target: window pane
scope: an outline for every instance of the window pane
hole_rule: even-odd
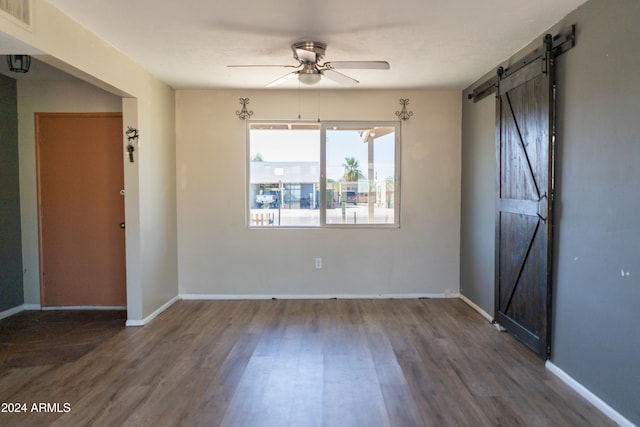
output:
[[[318,124],[262,124],[256,123],[250,125],[249,142],[249,189],[250,225],[259,227],[280,226],[320,226],[319,203],[320,156],[320,132]]]
[[[396,224],[395,202],[396,180],[396,126],[384,126],[341,124],[337,125],[328,125],[326,129],[326,224]]]

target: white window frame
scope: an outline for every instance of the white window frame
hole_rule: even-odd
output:
[[[400,228],[401,188],[401,121],[324,121],[320,122],[314,121],[254,120],[248,120],[246,131],[246,158],[245,162],[246,172],[245,198],[246,208],[246,222],[249,229],[310,229],[333,228]],[[319,139],[320,163],[319,190],[319,225],[282,225],[278,226],[268,225],[252,225],[251,212],[250,188],[251,184],[251,136],[252,125],[260,124],[267,125],[271,124],[276,125],[290,124],[301,125],[319,125],[320,141]],[[338,128],[361,127],[394,127],[394,219],[392,223],[335,224],[327,222],[326,216],[327,212],[326,197],[327,186],[326,131],[334,127]]]

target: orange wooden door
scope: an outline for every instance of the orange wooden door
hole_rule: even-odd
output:
[[[41,282],[41,306],[126,306],[125,233],[120,225],[124,220],[124,197],[120,192],[124,187],[122,142],[123,136],[122,115],[118,113],[36,113],[36,137],[38,168]]]

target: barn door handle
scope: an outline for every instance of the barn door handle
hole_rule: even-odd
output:
[[[119,225],[119,226],[121,229],[125,229],[125,222],[121,222]]]
[[[548,206],[548,198],[546,193],[539,199],[538,204],[538,209],[537,216],[545,223],[547,222]],[[542,215],[541,212],[545,214],[545,216]]]

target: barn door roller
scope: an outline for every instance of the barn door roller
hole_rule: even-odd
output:
[[[506,77],[540,58],[544,58],[543,67],[546,67],[549,59],[559,56],[575,46],[575,24],[570,26],[567,30],[554,36],[547,34],[544,38],[544,44],[526,56],[518,62],[507,68],[500,67],[501,71],[500,78]],[[472,93],[468,94],[468,98],[476,102],[493,93],[495,93],[498,85],[499,77],[495,76],[476,87]]]

